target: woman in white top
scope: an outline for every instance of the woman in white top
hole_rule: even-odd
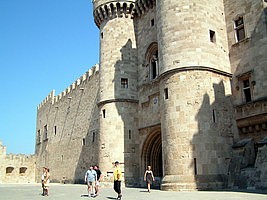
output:
[[[148,192],[150,192],[150,188],[153,181],[155,180],[154,177],[153,173],[151,169],[151,166],[147,166],[147,170],[145,172],[144,177],[144,181],[148,182],[147,183]]]

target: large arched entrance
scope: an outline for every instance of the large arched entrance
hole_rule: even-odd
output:
[[[149,133],[144,143],[142,151],[142,162],[144,170],[149,164],[151,166],[156,180],[155,179],[155,183],[153,184],[155,187],[159,187],[160,185],[163,174],[162,159],[162,142],[161,133],[160,129],[158,129],[154,131]]]

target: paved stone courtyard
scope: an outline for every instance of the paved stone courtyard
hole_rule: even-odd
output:
[[[98,197],[92,198],[87,196],[87,185],[73,185],[51,184],[50,191],[50,195],[46,197],[41,196],[41,188],[39,184],[17,185],[19,184],[0,184],[0,200],[36,200],[40,199],[55,200],[81,200],[90,199],[103,200],[116,199],[116,195],[112,188],[101,188],[101,193]],[[159,199],[174,200],[193,200],[197,199],[202,200],[227,200],[225,199],[234,200],[267,200],[267,194],[252,193],[244,192],[232,192],[220,191],[216,192],[212,191],[205,191],[183,192],[171,192],[167,191],[153,190],[149,194],[144,188],[123,188],[123,200],[155,200]]]

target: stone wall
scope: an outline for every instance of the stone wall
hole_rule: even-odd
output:
[[[250,84],[252,91],[252,100],[255,101],[266,98],[267,94],[266,63],[267,39],[266,15],[267,3],[262,0],[255,0],[239,1],[225,0],[225,12],[228,36],[229,55],[230,55],[231,66],[233,74],[233,98],[235,106],[245,103],[244,95],[242,90],[243,86],[242,81],[241,81],[246,74],[250,77]],[[240,41],[236,40],[235,28],[234,21],[239,17],[243,17],[245,33],[245,38]]]
[[[89,166],[90,165],[98,164],[99,130],[99,115],[97,106],[98,96],[98,85],[99,81],[98,68],[96,65],[79,79],[70,87],[59,96],[49,95],[48,101],[47,101],[38,108],[36,133],[37,133],[36,145],[37,169],[36,180],[39,181],[44,166],[50,168],[51,178],[52,182],[76,183],[83,182],[85,173]]]
[[[230,86],[228,78],[221,75],[209,72],[195,70],[171,74],[161,81],[160,91],[164,94],[164,89],[168,88],[169,93],[168,98],[161,94],[161,121],[165,122],[161,124],[162,138],[164,175],[162,187],[167,190],[191,190],[198,189],[202,190],[209,189],[222,188],[226,187],[227,174],[227,170],[231,156],[231,146],[233,142],[233,131],[234,133],[233,122],[232,109],[229,97],[230,93]]]
[[[228,35],[229,55],[233,74],[232,81],[232,98],[235,109],[235,116],[237,123],[238,131],[238,135],[235,136],[233,150],[233,158],[231,159],[229,171],[229,187],[240,189],[266,189],[266,153],[267,119],[267,65],[266,61],[267,43],[267,38],[266,11],[267,5],[266,1],[260,0],[234,1],[224,0],[226,21]],[[243,39],[238,41],[235,28],[235,20],[242,18],[243,22],[245,35]],[[250,93],[245,93],[245,88],[248,88]],[[245,86],[243,81],[247,81],[248,84]]]
[[[36,158],[34,155],[13,154],[6,154],[6,147],[2,145],[2,143],[0,140],[0,183],[35,183]]]
[[[41,170],[44,165],[51,168],[52,182],[81,182],[87,167],[91,164],[99,164],[107,184],[112,182],[113,161],[117,160],[121,161],[126,185],[131,186],[144,186],[143,175],[146,165],[151,165],[157,177],[157,185],[166,190],[220,189],[229,187],[236,189],[263,189],[267,187],[266,169],[267,103],[266,54],[267,50],[266,23],[266,1],[258,0],[235,1],[231,0],[210,1],[206,0],[179,1],[167,0],[132,0],[128,1],[94,0],[94,15],[96,24],[100,29],[100,69],[93,68],[56,97],[54,91],[38,106],[36,147],[37,171],[36,180],[40,179]],[[236,42],[233,22],[238,16],[243,16],[246,36],[242,41]],[[249,77],[252,98],[250,102],[244,102],[243,79]],[[124,83],[121,79],[128,79]]]

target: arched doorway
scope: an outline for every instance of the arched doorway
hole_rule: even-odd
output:
[[[155,183],[152,185],[154,186],[158,188],[159,188],[163,174],[162,159],[162,142],[161,133],[160,129],[157,129],[156,131],[150,132],[145,141],[143,146],[142,153],[142,161],[144,170],[149,164],[151,166],[155,177]]]

